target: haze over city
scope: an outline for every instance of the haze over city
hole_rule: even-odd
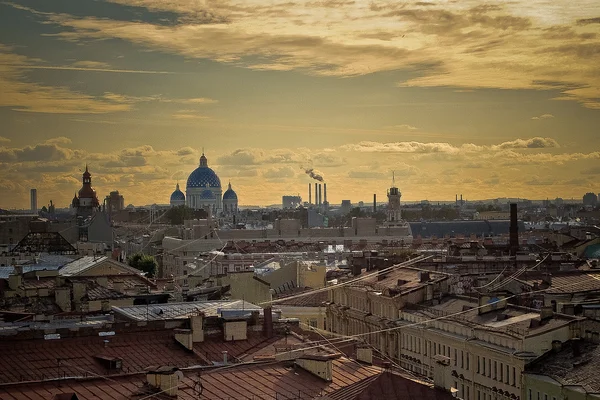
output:
[[[470,199],[502,197],[541,198],[579,198],[587,191],[598,192],[600,150],[597,128],[600,124],[600,8],[596,0],[579,1],[575,8],[567,2],[525,1],[484,3],[477,1],[446,2],[278,1],[202,1],[170,0],[44,1],[0,2],[0,185],[3,208],[28,208],[30,188],[37,188],[40,204],[53,200],[59,207],[69,205],[87,163],[101,197],[117,188],[130,204],[167,203],[178,181],[182,184],[198,165],[202,150],[224,184],[231,180],[243,205],[277,204],[285,193],[307,197],[307,184],[315,181],[304,172],[311,167],[328,182],[330,202],[367,200],[389,187],[393,170],[404,201],[453,199],[457,192]]]

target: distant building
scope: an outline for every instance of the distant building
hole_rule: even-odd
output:
[[[302,200],[300,196],[293,196],[287,195],[282,197],[282,208],[285,209],[291,209],[296,208],[301,204]]]
[[[589,192],[583,196],[583,204],[586,206],[590,206],[595,207],[598,203],[598,197],[595,193]]]
[[[105,203],[106,211],[111,215],[124,209],[125,208],[124,203],[124,196],[120,195],[118,191],[112,191],[105,199]]]
[[[99,201],[96,192],[91,185],[91,175],[86,164],[86,168],[82,178],[82,186],[78,193],[76,193],[72,201],[72,206],[76,211],[77,215],[85,217],[93,214],[99,207]]]
[[[238,212],[238,198],[236,192],[232,188],[231,183],[229,183],[228,188],[223,195],[223,210],[224,214],[229,215],[236,215]]]
[[[170,199],[170,203],[171,207],[176,207],[185,205],[185,194],[180,190],[179,183],[177,183],[175,191],[171,194]]]
[[[346,214],[350,212],[352,208],[352,205],[351,200],[342,200],[341,202],[340,211],[342,214]]]
[[[37,204],[37,189],[33,188],[30,191],[30,202],[31,210],[33,213],[37,213],[38,209]]]

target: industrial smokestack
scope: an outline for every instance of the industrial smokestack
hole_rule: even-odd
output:
[[[517,207],[517,203],[510,203],[510,222],[509,239],[510,255],[515,256],[517,252],[519,247],[518,232],[518,224]]]
[[[308,190],[309,194],[308,204],[310,205],[312,200],[312,186],[309,182],[308,186]]]
[[[376,213],[377,211],[377,206],[376,195],[374,192],[373,197],[373,213]]]
[[[321,206],[322,204],[322,186],[320,183],[318,186],[318,205]]]
[[[323,184],[324,196],[324,203],[327,203],[327,188],[326,183]]]
[[[461,193],[460,198],[460,205],[462,208],[463,204],[463,196]]]
[[[318,205],[318,183],[315,183],[314,186],[314,203],[317,207]]]
[[[455,197],[455,205],[458,205],[458,194],[456,194]]]

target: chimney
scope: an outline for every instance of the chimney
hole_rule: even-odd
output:
[[[229,351],[226,350],[222,351],[223,359],[223,363],[226,364],[228,363],[228,352]]]
[[[510,203],[510,218],[509,239],[510,255],[515,256],[519,248],[518,237],[518,231],[517,208],[517,203]]]
[[[263,309],[263,329],[264,335],[268,338],[272,338],[273,336],[273,325],[272,308],[273,307],[269,306]]]
[[[308,203],[309,205],[312,204],[312,186],[309,182],[308,187]]]
[[[357,361],[371,365],[372,364],[373,354],[372,348],[368,347],[361,347],[357,348]]]
[[[542,274],[542,282],[544,282],[547,286],[551,286],[552,284],[552,274],[548,272],[546,272]]]
[[[421,283],[425,283],[429,281],[430,279],[430,275],[428,271],[420,271],[418,272],[419,282]]]
[[[377,211],[377,204],[376,195],[374,192],[373,197],[373,213],[376,213]]]
[[[540,318],[542,321],[545,320],[550,319],[552,318],[554,313],[553,310],[552,306],[542,306],[540,312]]]
[[[331,382],[333,377],[333,359],[339,358],[341,354],[339,353],[330,354],[324,353],[326,354],[314,354],[301,356],[300,358],[296,359],[294,364],[316,376],[328,382]]]
[[[146,377],[148,385],[153,389],[172,397],[177,397],[180,381],[183,377],[183,373],[176,367],[170,366],[164,366],[162,367],[150,367],[147,371]]]
[[[324,197],[323,202],[326,203],[327,203],[327,186],[325,182],[323,185]]]
[[[193,343],[198,343],[204,341],[203,320],[203,315],[195,315],[190,317],[190,324],[192,332],[192,339]]]
[[[322,185],[320,184],[318,184],[318,205],[321,206],[322,204]]]
[[[176,341],[188,350],[193,350],[193,333],[191,329],[174,329],[174,337]]]

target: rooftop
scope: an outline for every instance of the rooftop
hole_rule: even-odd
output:
[[[285,292],[273,295],[274,304],[279,305],[309,307],[317,307],[321,306],[328,301],[328,290],[315,291],[307,287],[303,288],[296,288],[285,291]],[[294,296],[310,292],[310,294],[308,294],[297,297]]]
[[[177,400],[215,399],[306,399],[325,398],[333,400],[390,400],[399,398],[398,394],[402,393],[406,399],[452,399],[450,394],[430,387],[379,367],[364,365],[345,357],[341,357],[332,361],[332,381],[326,381],[301,368],[294,367],[291,362],[268,362],[240,364],[229,367],[205,371],[192,370],[184,371],[184,376],[178,387]],[[7,400],[27,398],[36,399],[46,399],[58,394],[67,393],[75,393],[81,398],[126,399],[137,399],[146,397],[171,399],[174,397],[156,396],[145,383],[145,374],[84,380],[71,380],[0,387],[0,396]]]
[[[596,343],[585,342],[577,343],[571,342],[564,342],[560,351],[553,351],[529,366],[526,371],[532,374],[544,375],[549,376],[557,380],[564,385],[579,385],[589,392],[596,393],[600,392],[600,379],[598,379],[598,371],[600,368],[600,345]]]
[[[393,289],[399,292],[406,292],[421,287],[430,283],[446,279],[449,275],[431,272],[424,272],[418,269],[407,267],[395,268],[382,273],[374,275],[352,285],[361,286],[367,286],[377,290]],[[365,274],[371,274],[376,271],[365,271]]]
[[[207,301],[170,303],[146,305],[138,305],[121,307],[113,306],[112,309],[117,316],[128,320],[139,321],[173,320],[180,319],[186,319],[193,315],[198,315],[202,312],[206,317],[213,316],[219,316],[221,310],[247,311],[248,313],[255,311],[262,312],[262,308],[251,303],[241,300],[225,300],[221,301]]]
[[[538,310],[508,305],[504,308],[500,308],[480,314],[478,309],[479,305],[478,301],[470,298],[454,296],[449,296],[441,300],[440,304],[431,306],[411,305],[405,308],[402,312],[422,316],[429,319],[446,316],[448,321],[458,321],[464,324],[472,325],[482,329],[487,329],[523,337],[533,335],[566,325],[577,318],[555,313],[553,316],[542,321]],[[456,316],[451,314],[462,313]]]
[[[85,256],[64,265],[59,271],[61,276],[74,276],[82,274],[93,267],[105,262],[108,262],[115,265],[119,270],[114,274],[140,274],[140,271],[127,265],[113,260],[105,256],[95,257],[97,256]]]
[[[570,293],[585,292],[600,291],[600,271],[589,270],[585,271],[575,270],[574,271],[554,272],[551,277],[551,284],[545,293],[550,294],[557,294]],[[529,278],[521,279],[525,282],[530,285],[536,284],[540,285],[544,282],[541,278],[535,277],[537,278]]]

